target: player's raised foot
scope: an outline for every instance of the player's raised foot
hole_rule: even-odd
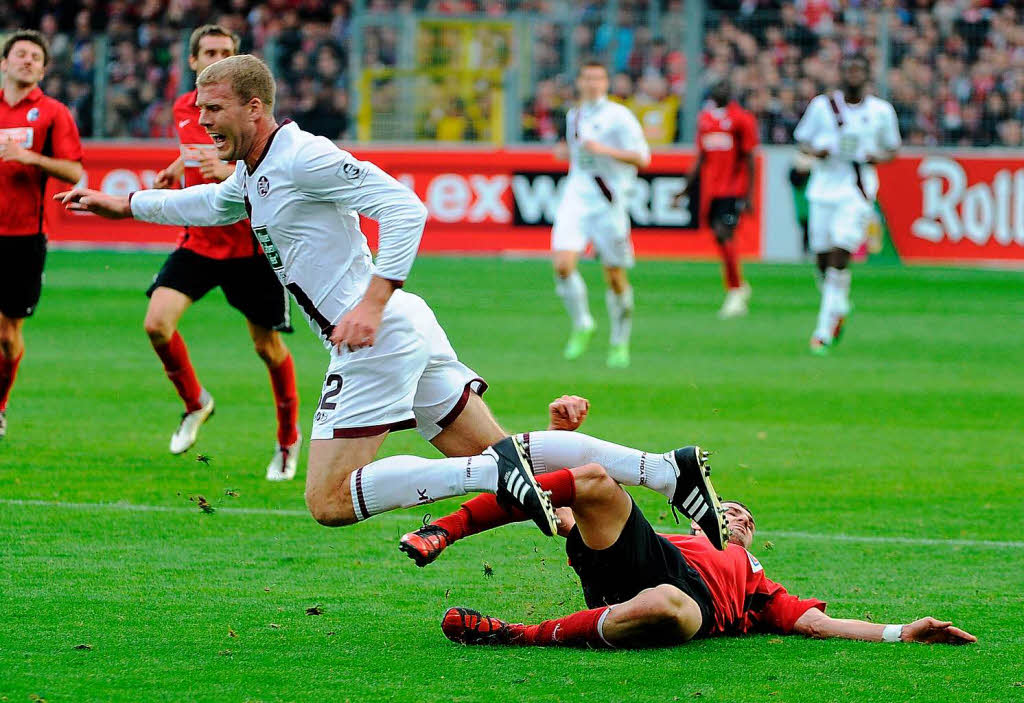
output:
[[[292,480],[296,474],[299,459],[301,444],[301,432],[297,426],[297,439],[289,446],[276,445],[274,456],[267,468],[266,479],[270,481],[283,481]]]
[[[6,436],[7,428],[6,411],[0,411],[0,439],[2,439]]]
[[[548,492],[542,490],[536,482],[531,465],[522,446],[515,437],[507,437],[484,451],[496,457],[498,472],[498,486],[495,496],[499,504],[519,509],[534,521],[543,533],[548,536],[553,536],[557,532],[558,520]]]
[[[567,360],[575,360],[581,357],[585,352],[589,344],[595,328],[592,326],[588,328],[574,329],[571,333],[564,350],[564,358]]]
[[[450,534],[445,528],[429,523],[426,517],[423,526],[415,531],[406,534],[401,537],[399,547],[401,551],[414,560],[417,566],[422,567],[435,561],[444,549],[448,547],[452,542]]]
[[[200,426],[214,413],[214,398],[204,389],[200,397],[201,407],[195,411],[183,413],[180,423],[170,441],[170,453],[179,454],[186,452],[195,444]]]
[[[829,355],[829,344],[817,337],[812,337],[809,346],[809,350],[812,355],[823,357]]]
[[[697,446],[688,446],[668,453],[668,457],[676,469],[676,487],[670,505],[698,525],[714,546],[720,550],[724,550],[729,537],[729,533],[724,511],[717,494],[709,478],[711,470],[707,462],[708,453]]]
[[[743,283],[740,287],[728,289],[722,306],[718,314],[719,319],[728,319],[745,316],[747,315],[749,310],[748,305],[752,290],[748,283]]]
[[[524,636],[525,626],[521,624],[511,624],[496,618],[486,616],[477,611],[459,607],[453,607],[446,612],[442,620],[442,631],[448,639],[454,642],[469,645],[506,645],[515,644]]]

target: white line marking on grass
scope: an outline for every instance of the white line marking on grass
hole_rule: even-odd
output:
[[[1024,549],[1024,541],[977,540],[960,538],[934,538],[852,535],[837,533],[814,533],[799,531],[781,531],[769,530],[757,532],[758,537],[784,538],[827,541],[928,546],[968,547],[1003,549]],[[73,510],[96,511],[108,510],[113,511],[193,514],[201,512],[198,507],[150,505],[145,504],[69,502],[23,499],[0,499],[0,505],[19,507],[46,507]],[[217,514],[298,517],[312,519],[307,510],[291,509],[228,507],[214,506]],[[417,516],[400,513],[386,513],[372,517],[374,522],[417,522]]]

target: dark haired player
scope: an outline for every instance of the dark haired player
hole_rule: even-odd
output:
[[[691,524],[691,534],[657,534],[623,488],[598,463],[589,465],[542,474],[536,478],[558,508],[559,534],[565,538],[570,564],[579,576],[588,610],[530,625],[514,624],[465,608],[450,608],[445,614],[441,626],[448,639],[465,644],[495,644],[524,646],[621,647],[673,646],[695,638],[758,632],[793,633],[822,638],[835,637],[871,641],[966,644],[977,640],[973,635],[929,616],[904,625],[885,625],[826,616],[824,601],[799,598],[766,577],[762,566],[749,550],[756,530],[752,512],[739,501],[723,501],[729,536],[724,552],[716,549],[696,524]],[[402,538],[402,549],[422,566],[436,559],[440,552],[457,539],[526,518],[521,513],[501,507],[493,496],[481,495],[465,503],[460,510]],[[552,404],[552,425],[574,430],[582,422],[588,406],[583,398],[565,397]]]
[[[186,226],[179,242],[179,248],[171,254],[147,292],[150,298],[144,325],[153,347],[186,407],[180,422],[170,441],[170,451],[176,455],[187,451],[195,442],[200,427],[214,411],[214,399],[200,384],[177,326],[186,309],[212,289],[220,285],[229,303],[245,315],[256,351],[269,371],[275,402],[278,425],[275,452],[265,474],[268,480],[290,480],[296,475],[301,439],[297,424],[298,401],[293,360],[279,332],[291,331],[288,295],[258,247],[247,219],[232,224],[208,227]],[[196,104],[196,89],[179,97],[172,110],[181,147],[181,156],[156,176],[155,188],[170,188],[184,180],[185,186],[221,182],[234,174],[235,164],[220,161],[210,137],[200,123],[200,111]],[[197,74],[210,65],[237,53],[239,38],[232,32],[218,25],[202,25],[191,34],[189,65]]]
[[[868,226],[875,217],[874,202],[879,186],[875,165],[893,160],[901,144],[897,115],[891,103],[867,93],[871,66],[863,53],[844,57],[841,66],[841,89],[815,97],[809,104],[793,135],[803,152],[816,158],[807,188],[809,207],[809,241],[822,279],[821,300],[817,324],[810,340],[810,352],[824,356],[839,339],[846,318],[850,311],[851,255],[866,241]]]
[[[39,86],[49,60],[49,46],[39,31],[19,30],[8,36],[3,44],[1,65],[3,98],[0,102],[0,259],[0,438],[5,437],[7,403],[25,348],[23,329],[25,319],[33,314],[40,299],[47,246],[43,210],[47,181],[51,176],[75,184],[82,176],[82,150],[78,130],[67,107],[44,94]]]
[[[709,96],[711,105],[703,109],[698,116],[696,140],[697,160],[684,189],[677,197],[677,201],[691,194],[695,185],[699,183],[700,219],[710,224],[722,259],[724,279],[727,292],[718,316],[723,319],[747,315],[751,288],[742,278],[735,234],[740,215],[751,209],[751,191],[754,174],[754,150],[759,143],[758,128],[755,116],[732,99],[730,86],[724,79],[712,85]]]

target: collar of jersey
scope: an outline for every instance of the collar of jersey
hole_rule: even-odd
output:
[[[43,96],[43,92],[37,84],[23,99],[13,106],[7,106],[10,108],[15,108],[23,103],[36,102]],[[6,101],[0,95],[0,101],[7,105]]]
[[[260,166],[267,155],[278,132],[286,126],[294,122],[290,119],[285,119],[271,134],[258,160],[251,170],[248,170],[248,175],[252,175]]]

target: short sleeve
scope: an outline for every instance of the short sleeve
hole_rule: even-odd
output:
[[[748,112],[744,115],[745,119],[741,122],[740,135],[740,150],[742,154],[747,154],[753,151],[759,144],[759,136],[756,118],[752,113]]]
[[[792,632],[795,623],[806,611],[815,608],[825,612],[826,602],[814,598],[802,599],[788,593],[784,587],[765,578],[763,588],[759,589],[767,598],[763,598],[763,605],[756,610],[750,612],[750,616],[757,630],[765,632],[774,632],[785,634]]]
[[[809,104],[804,114],[801,118],[794,132],[794,138],[797,142],[809,144],[813,143],[822,131],[823,125],[823,96],[816,96]]]
[[[901,136],[899,132],[898,118],[894,108],[890,103],[885,103],[885,121],[882,132],[882,146],[889,150],[897,150],[901,145]]]
[[[622,112],[622,119],[619,128],[620,137],[622,141],[622,148],[629,151],[641,153],[645,158],[650,156],[650,150],[649,145],[643,132],[642,126],[634,114],[625,107]]]
[[[68,108],[62,104],[57,103],[57,108],[51,131],[52,157],[72,161],[81,161],[83,157],[83,152],[78,129]]]

